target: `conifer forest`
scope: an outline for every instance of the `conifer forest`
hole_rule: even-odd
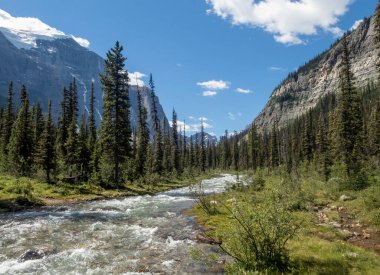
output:
[[[33,60],[50,60],[45,54],[53,54],[67,46],[74,52],[51,60],[55,66],[65,58],[76,59],[89,67],[90,51],[62,33],[55,38],[37,38],[34,48],[18,48],[13,39],[19,34],[0,21],[0,88],[0,123],[0,274],[380,274],[380,3],[371,0],[374,13],[337,38],[330,48],[290,73],[273,92],[261,113],[243,129],[227,130],[217,138],[210,134],[210,120],[200,116],[198,128],[194,130],[182,115],[182,110],[173,108],[168,120],[158,99],[164,92],[158,88],[161,80],[150,73],[141,85],[129,65],[137,63],[120,42],[114,43],[99,62],[101,70],[97,77],[87,79],[79,73],[70,73],[60,90],[45,91],[56,96],[36,95],[34,82],[37,76],[23,82],[29,72],[9,73],[20,54],[31,54],[21,67],[28,68]],[[213,9],[206,11],[219,20],[229,18],[229,9],[218,0],[205,1]],[[35,66],[46,87],[53,87],[42,65]],[[218,96],[225,87],[207,88],[203,96]],[[12,16],[0,8],[0,20],[8,20]],[[243,115],[229,113],[230,119],[233,123]],[[277,43],[283,39],[281,31],[274,32]],[[254,27],[270,32],[271,28],[252,23]],[[269,1],[247,1],[247,6],[265,2]],[[62,65],[58,72],[63,73],[70,65]],[[243,24],[231,15],[233,24]],[[242,96],[252,91],[240,89]],[[177,63],[177,70],[188,69]],[[21,36],[19,43],[30,41]],[[305,0],[295,1],[307,5]],[[7,36],[9,28],[14,34]],[[272,67],[273,72],[282,68]],[[236,5],[243,1],[233,0]]]

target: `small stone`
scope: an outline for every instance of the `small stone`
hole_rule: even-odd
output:
[[[337,206],[333,205],[331,207],[330,205],[330,210],[335,211],[337,210]]]
[[[211,203],[209,204],[216,205],[218,204],[218,201],[213,200],[209,202]]]
[[[45,257],[45,253],[43,251],[39,250],[31,250],[31,249],[26,251],[19,257],[18,262],[24,262],[30,260],[32,260],[41,259]]]
[[[343,195],[341,196],[340,196],[339,200],[341,201],[345,201],[352,200],[352,197],[351,197],[347,195]]]

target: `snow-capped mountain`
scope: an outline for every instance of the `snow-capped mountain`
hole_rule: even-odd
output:
[[[48,99],[52,99],[53,104],[54,116],[58,116],[63,87],[68,85],[75,77],[77,82],[80,113],[86,111],[91,83],[93,80],[95,85],[96,105],[99,121],[101,117],[102,90],[98,75],[104,72],[104,59],[88,49],[89,43],[86,39],[76,37],[65,33],[49,26],[36,18],[27,18],[13,17],[8,13],[0,9],[0,105],[4,105],[5,98],[10,80],[13,81],[17,99],[18,92],[23,84],[27,86],[32,103],[40,102],[44,109],[47,110]],[[137,93],[136,86],[130,86],[131,106],[131,117],[133,126],[137,124]],[[147,87],[141,88],[145,106],[149,111],[148,116],[150,120],[151,92]],[[133,73],[131,79],[142,85],[142,73]],[[162,122],[166,117],[160,104],[158,104],[158,114]],[[151,119],[148,124],[152,125]]]
[[[5,11],[0,9],[0,30],[5,36],[15,47],[19,48],[29,49],[37,47],[37,40],[46,40],[51,41],[57,39],[67,39],[72,38],[80,45],[87,48],[89,45],[89,41],[85,39],[71,35],[66,35],[65,33],[47,25],[37,18],[25,17],[14,17]]]

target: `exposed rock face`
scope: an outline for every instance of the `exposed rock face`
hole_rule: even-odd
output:
[[[31,103],[40,103],[45,111],[47,111],[48,100],[51,99],[53,104],[53,114],[56,119],[58,117],[63,87],[66,86],[76,78],[78,90],[79,112],[85,112],[88,103],[91,81],[94,81],[96,101],[97,120],[100,121],[102,110],[102,91],[99,76],[104,70],[104,61],[102,57],[81,46],[71,38],[61,38],[49,40],[36,39],[36,47],[26,48],[18,48],[7,39],[0,29],[0,105],[4,107],[8,86],[10,81],[14,82],[15,97],[18,101],[20,88],[24,84],[27,86],[31,101]],[[131,119],[133,127],[137,125],[137,90],[135,86],[130,87],[131,111]],[[153,129],[153,125],[151,117],[151,91],[145,87],[141,89],[144,104],[148,111],[149,126]],[[158,108],[158,115],[162,123],[166,118],[163,109],[156,97]]]
[[[266,106],[255,120],[254,123],[260,130],[267,129],[277,119],[280,125],[289,120],[297,117],[316,105],[321,98],[329,93],[337,93],[339,90],[339,75],[342,53],[341,42],[338,42],[329,50],[312,60],[292,74],[277,88],[273,92]],[[348,35],[347,39],[349,46],[352,68],[357,86],[363,86],[370,82],[377,80],[377,70],[376,66],[378,59],[378,53],[379,49],[377,48],[374,18],[363,20],[358,28]]]

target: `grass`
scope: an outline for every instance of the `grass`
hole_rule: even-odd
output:
[[[140,182],[127,183],[122,189],[106,189],[96,184],[88,182],[86,183],[75,183],[75,184],[59,182],[52,184],[34,179],[22,177],[18,178],[12,176],[0,175],[0,212],[16,211],[38,206],[47,205],[63,205],[67,203],[72,203],[82,201],[99,199],[141,195],[148,194],[152,194],[176,188],[187,186],[200,180],[220,175],[214,173],[210,173],[194,177],[184,178],[156,179],[156,182],[147,184]]]
[[[284,194],[283,199],[289,201],[290,208],[297,223],[302,223],[302,228],[298,233],[297,237],[290,240],[286,246],[290,257],[290,273],[301,274],[380,274],[380,256],[374,252],[353,245],[345,241],[345,237],[329,226],[318,225],[315,213],[315,207],[320,206],[333,205],[337,207],[344,207],[348,213],[353,216],[362,223],[367,223],[371,228],[380,229],[380,177],[374,176],[371,180],[370,185],[367,189],[358,191],[345,189],[343,178],[336,177],[327,182],[322,181],[318,173],[310,169],[299,172],[300,178],[291,178],[279,171],[272,173],[262,171],[255,175],[256,178],[261,176],[265,181],[264,188],[255,188],[255,180],[246,188],[240,190],[232,189],[225,193],[211,196],[210,200],[219,202],[215,215],[208,215],[197,205],[190,211],[204,227],[206,234],[221,241],[232,233],[230,225],[232,219],[231,214],[225,209],[224,204],[232,208],[237,204],[249,207],[251,202],[261,204],[266,200],[269,192],[276,190]],[[228,274],[260,274],[259,272],[243,270],[236,265],[231,263],[225,267]],[[339,222],[340,218],[337,212],[332,211],[326,213],[329,220]],[[339,197],[344,194],[353,198],[347,201],[340,201]]]

